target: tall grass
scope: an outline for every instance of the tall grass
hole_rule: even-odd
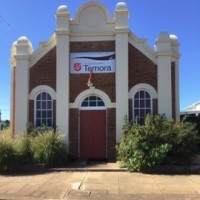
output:
[[[38,135],[33,141],[33,145],[34,159],[44,164],[48,167],[57,166],[61,165],[67,162],[68,160],[66,144],[63,143],[63,136],[60,134],[51,130],[46,131],[46,132],[38,134]]]
[[[0,134],[0,172],[4,172],[12,170],[15,167],[16,163],[16,153],[14,145],[14,139],[12,137],[10,129],[4,129]]]
[[[35,135],[29,134],[20,134],[14,138],[12,134],[10,129],[4,129],[0,134],[0,172],[4,172],[11,171],[17,168],[17,165],[33,163],[35,162],[44,164],[46,167],[58,166],[62,165],[68,162],[68,158],[67,147],[63,142],[64,138],[61,134],[52,130],[43,130]]]

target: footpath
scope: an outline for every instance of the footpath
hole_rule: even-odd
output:
[[[180,175],[142,174],[144,173],[131,173],[124,170],[120,169],[117,163],[106,163],[102,164],[94,165],[92,167],[87,165],[82,166],[80,170],[76,165],[68,169],[55,169],[51,171],[41,171],[29,173],[6,175],[0,175],[0,200],[42,200],[49,199],[94,200],[151,200],[200,200],[200,174]]]

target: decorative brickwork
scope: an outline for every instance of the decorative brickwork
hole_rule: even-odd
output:
[[[56,91],[56,47],[55,47],[51,50],[43,57],[33,66],[30,69],[30,90],[29,90],[31,93],[31,90],[40,85],[47,85],[51,87]]]
[[[134,86],[140,83],[145,83],[151,85],[157,92],[157,66],[148,58],[134,47],[130,44],[129,45],[129,90]]]
[[[73,52],[102,52],[115,51],[115,41],[88,41],[86,42],[71,42],[70,45],[70,50],[71,54]]]
[[[172,118],[175,119],[176,119],[176,91],[175,84],[176,86],[175,81],[175,62],[172,62],[171,65],[171,79],[172,93]]]

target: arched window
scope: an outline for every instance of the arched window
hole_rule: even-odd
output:
[[[45,125],[49,127],[53,126],[52,125],[53,117],[53,102],[51,97],[48,93],[44,92],[38,94],[36,99],[35,106],[35,125],[38,127],[44,125]]]
[[[105,107],[105,105],[102,99],[96,96],[90,96],[86,98],[85,98],[82,103],[81,106],[82,107]]]
[[[152,99],[150,95],[147,91],[143,90],[139,90],[134,96],[133,103],[133,117],[134,121],[137,120],[139,124],[143,124],[145,116],[149,113],[151,114],[152,112]]]

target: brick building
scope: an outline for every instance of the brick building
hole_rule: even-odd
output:
[[[55,32],[49,41],[40,43],[39,48],[33,52],[31,43],[25,36],[21,37],[13,44],[11,57],[12,73],[11,123],[13,132],[17,134],[26,130],[26,122],[32,122],[36,127],[44,124],[57,127],[65,136],[65,140],[69,147],[70,154],[82,158],[106,158],[111,159],[115,158],[115,146],[120,140],[120,134],[124,116],[128,115],[130,120],[138,119],[141,123],[147,113],[156,114],[165,114],[167,118],[173,118],[179,121],[179,57],[177,37],[164,32],[160,33],[155,43],[155,51],[147,45],[145,40],[137,38],[128,27],[128,20],[129,12],[126,4],[122,2],[117,3],[113,19],[111,19],[107,10],[103,5],[97,2],[89,2],[80,7],[73,21],[70,16],[67,6],[60,6],[57,10],[56,17],[57,23]]]

